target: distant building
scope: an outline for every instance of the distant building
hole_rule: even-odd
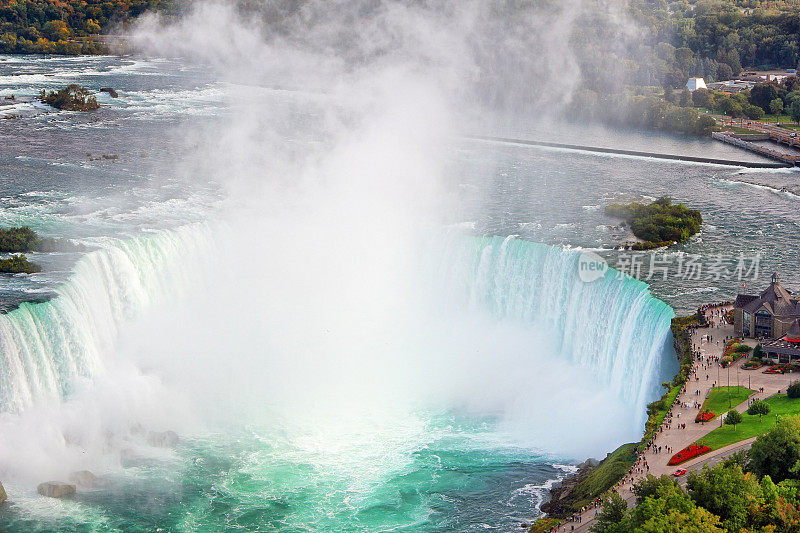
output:
[[[728,94],[733,94],[747,91],[757,84],[756,82],[743,80],[727,80],[729,81],[716,82],[708,84],[708,88],[712,90],[724,92]]]
[[[785,335],[778,339],[766,341],[762,343],[762,359],[769,360],[774,363],[785,363],[800,362],[800,321],[795,320]]]
[[[686,86],[691,92],[693,92],[698,89],[703,89],[707,88],[703,77],[693,77],[688,79]]]
[[[793,297],[792,293],[783,287],[776,272],[772,277],[770,285],[758,295],[739,294],[734,303],[734,328],[736,336],[755,338],[771,338],[778,339],[783,337],[800,316],[800,299]]]

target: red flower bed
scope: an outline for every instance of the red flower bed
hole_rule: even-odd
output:
[[[708,411],[706,411],[699,413],[696,417],[695,422],[706,422],[712,420],[715,416],[716,415],[712,412]]]
[[[703,454],[707,453],[712,450],[708,446],[698,445],[690,445],[674,455],[667,464],[671,466],[677,465]]]

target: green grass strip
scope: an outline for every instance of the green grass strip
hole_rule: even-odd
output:
[[[734,386],[716,387],[712,388],[708,397],[702,405],[701,411],[710,411],[715,414],[715,418],[726,413],[748,399],[748,397],[756,392],[741,386]]]
[[[772,396],[764,401],[771,407],[771,412],[760,421],[758,415],[742,414],[743,422],[737,425],[735,429],[731,426],[723,426],[714,430],[699,440],[698,443],[708,446],[714,450],[764,434],[772,427],[781,416],[800,414],[800,399],[790,399],[784,394]]]

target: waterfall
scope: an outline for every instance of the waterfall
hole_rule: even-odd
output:
[[[611,270],[594,283],[584,283],[577,277],[578,252],[512,238],[458,236],[432,243],[439,276],[430,279],[445,291],[450,309],[471,308],[488,314],[499,321],[514,321],[544,333],[553,355],[593,371],[601,387],[612,391],[642,414],[644,404],[656,395],[662,378],[670,373],[669,347],[671,308],[651,295],[646,284]],[[157,301],[168,302],[191,290],[201,290],[205,282],[197,266],[209,263],[213,246],[210,229],[204,225],[192,225],[177,229],[138,236],[126,240],[112,239],[78,261],[68,282],[57,288],[57,297],[46,303],[26,303],[0,318],[0,412],[21,412],[30,407],[55,404],[68,397],[77,380],[91,378],[103,371],[106,354],[110,353],[125,323],[141,315]]]
[[[670,322],[675,313],[667,304],[651,295],[647,284],[609,268],[603,277],[591,283],[583,282],[578,275],[579,251],[525,241],[514,237],[489,237],[479,238],[458,236],[450,240],[443,269],[449,293],[471,308],[486,311],[499,320],[521,321],[543,332],[555,348],[553,356],[565,358],[594,372],[599,382],[614,391],[627,403],[635,405],[643,415],[643,406],[659,395],[660,381],[674,374],[677,365],[671,345]]]
[[[92,377],[103,369],[103,353],[111,349],[124,322],[136,318],[157,299],[177,296],[189,287],[199,254],[205,253],[209,244],[207,227],[200,225],[193,225],[174,230],[147,234],[128,239],[108,239],[101,248],[85,255],[77,262],[69,280],[56,289],[56,297],[45,303],[24,303],[18,308],[0,317],[0,412],[20,412],[31,406],[57,403],[69,394],[76,379]]]

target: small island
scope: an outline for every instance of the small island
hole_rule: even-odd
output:
[[[80,253],[88,250],[83,244],[76,244],[66,239],[60,238],[60,239],[45,237],[41,237],[29,227],[24,226],[5,229],[0,229],[0,253],[50,252]]]
[[[0,273],[4,273],[17,274],[22,273],[29,274],[36,273],[41,271],[41,267],[38,265],[29,261],[25,255],[20,254],[16,254],[7,259],[0,259]]]
[[[13,254],[10,258],[0,259],[0,273],[9,273],[13,274],[26,273],[30,274],[42,271],[40,266],[28,260],[24,253],[29,252],[60,252],[73,253],[84,252],[88,249],[83,244],[76,244],[66,239],[42,238],[29,227],[16,227],[14,228],[0,229],[0,253]]]
[[[643,241],[633,245],[633,250],[645,250],[662,247],[685,241],[699,232],[702,222],[702,217],[699,211],[688,208],[682,204],[673,205],[670,197],[661,197],[649,205],[637,203],[623,204],[616,203],[606,206],[605,215],[624,219],[635,236]]]
[[[51,91],[47,93],[42,89],[39,99],[44,103],[61,110],[74,111],[89,111],[98,109],[99,107],[95,96],[92,96],[89,90],[76,84],[70,84],[66,88],[62,89],[57,92]]]

